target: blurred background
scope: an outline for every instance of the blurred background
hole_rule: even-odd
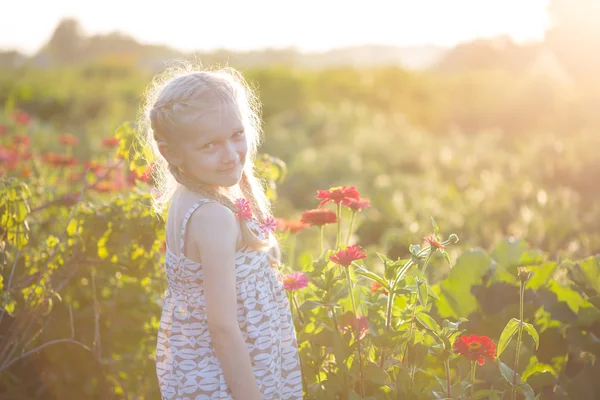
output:
[[[135,119],[146,85],[171,60],[196,60],[207,66],[228,65],[238,68],[257,91],[262,102],[265,139],[260,151],[285,163],[285,179],[277,172],[273,196],[276,218],[298,219],[302,210],[316,207],[315,190],[340,185],[355,185],[374,205],[362,213],[353,240],[395,258],[408,255],[407,247],[430,233],[432,216],[444,232],[455,232],[461,239],[456,252],[476,247],[491,251],[503,239],[513,237],[555,259],[586,257],[600,252],[600,22],[600,0],[315,1],[170,1],[164,4],[138,1],[81,2],[61,0],[47,2],[23,0],[2,5],[0,26],[0,176],[18,178],[36,185],[31,202],[53,201],[76,186],[91,160],[103,160],[116,132]],[[27,365],[3,380],[6,387],[18,387],[23,398],[79,398],[157,398],[151,355],[160,301],[145,307],[143,317],[128,315],[134,325],[114,335],[113,348],[113,359],[140,366],[108,373],[101,364],[87,365],[87,380],[66,368],[25,390],[19,385]],[[132,275],[140,293],[122,308],[160,297],[165,284],[159,266]],[[147,181],[140,175],[119,177],[110,184],[94,185],[95,195],[113,199],[126,198],[137,180]],[[298,243],[297,255],[316,243],[312,237]],[[89,277],[74,276],[79,284],[89,285]],[[146,222],[160,233],[161,226],[151,218]],[[101,240],[104,230],[100,229],[90,240]],[[39,153],[38,161],[30,165],[31,153]],[[443,280],[447,268],[435,273]],[[88,340],[96,337],[90,326]],[[141,281],[152,274],[152,283]],[[137,335],[131,332],[147,324]],[[110,388],[100,394],[98,387]]]

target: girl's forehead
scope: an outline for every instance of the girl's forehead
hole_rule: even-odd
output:
[[[243,122],[238,108],[234,105],[225,105],[204,113],[195,120],[193,126],[193,130],[198,134],[205,137],[212,136],[217,136],[225,134],[231,134],[234,130],[243,129]]]

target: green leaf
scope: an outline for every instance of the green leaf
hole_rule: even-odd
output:
[[[417,283],[418,291],[418,295],[419,301],[423,307],[426,307],[428,303],[428,298],[427,285],[426,281],[421,281]]]
[[[531,386],[526,383],[522,381],[521,377],[517,373],[516,380],[516,386],[520,389],[527,400],[534,400],[535,394]],[[501,374],[510,385],[513,386],[514,372],[510,367],[498,360],[498,364]]]
[[[361,267],[358,267],[354,269],[354,271],[357,275],[360,275],[377,282],[382,285],[383,288],[389,292],[390,290],[388,283],[381,277],[378,275],[366,269]]]
[[[517,331],[520,322],[517,318],[512,318],[506,325],[501,334],[498,342],[497,351],[498,358],[506,348],[508,344]]]
[[[439,333],[441,330],[440,326],[437,323],[432,317],[427,314],[422,312],[419,312],[415,314],[415,316],[418,321],[422,325],[427,329],[436,333]]]
[[[387,385],[391,383],[391,381],[388,375],[384,369],[374,364],[368,364],[365,369],[365,375],[368,380],[376,384],[381,385]]]
[[[448,264],[452,264],[451,263],[450,257],[447,251],[445,250],[440,250],[440,251],[444,257],[445,259],[448,263]]]
[[[300,310],[304,312],[305,311],[309,311],[314,309],[323,305],[320,301],[311,300],[307,300],[300,306]]]
[[[438,226],[433,217],[431,217],[432,226],[434,230],[434,231],[437,235],[440,231],[440,230]]]
[[[523,323],[523,326],[526,332],[531,336],[534,341],[536,346],[536,350],[538,349],[539,345],[539,336],[534,326],[528,323]]]
[[[456,263],[445,280],[440,285],[440,301],[436,304],[440,317],[445,318],[451,317],[457,319],[461,316],[469,315],[477,310],[478,304],[477,300],[472,294],[471,290],[472,286],[481,284],[483,276],[487,274],[490,268],[490,258],[483,250],[479,249],[465,251],[457,260]]]

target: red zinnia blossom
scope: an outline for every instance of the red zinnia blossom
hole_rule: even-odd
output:
[[[44,161],[53,166],[60,166],[64,167],[77,165],[77,159],[74,157],[69,155],[59,154],[50,152],[44,154],[43,157]]]
[[[253,216],[249,201],[243,198],[241,198],[236,200],[235,204],[237,208],[237,210],[236,214],[239,219],[250,220]]]
[[[353,211],[359,212],[367,208],[371,207],[371,201],[365,198],[361,198],[357,199],[350,199],[349,203],[345,205]]]
[[[429,236],[424,238],[424,240],[432,246],[438,249],[443,249],[446,247],[440,243],[439,242],[434,236]]]
[[[16,135],[12,137],[12,142],[16,145],[22,145],[25,147],[29,146],[30,142],[30,138],[28,136],[22,135]]]
[[[309,227],[310,225],[305,223],[300,220],[286,220],[282,218],[276,218],[275,220],[277,224],[277,228],[282,231],[286,231],[289,229],[291,233],[298,233]]]
[[[334,254],[330,256],[330,260],[336,264],[341,265],[345,267],[349,267],[354,260],[362,259],[367,258],[366,252],[362,251],[361,246],[357,245],[350,245],[352,246],[347,246],[343,249],[339,250]]]
[[[24,126],[28,125],[30,124],[32,119],[31,118],[26,112],[20,110],[16,110],[12,115],[13,120],[18,124]]]
[[[109,149],[115,148],[117,147],[119,143],[119,139],[116,137],[109,137],[111,138],[106,138],[102,140],[102,146]]]
[[[16,168],[18,163],[18,155],[16,151],[14,150],[7,149],[0,146],[0,164],[4,164],[5,163],[8,170],[12,170]]]
[[[383,286],[378,282],[377,281],[373,281],[371,285],[371,292],[372,294],[376,294]],[[384,288],[382,291],[382,294],[387,295],[387,292]]]
[[[116,191],[120,189],[119,185],[115,183],[107,181],[100,181],[93,186],[91,187],[95,190],[99,192],[109,192]]]
[[[353,186],[348,187],[344,186],[336,187],[327,190],[318,190],[316,198],[319,199],[324,199],[319,203],[318,208],[332,201],[336,204],[341,204],[348,205],[352,199],[358,200],[360,197],[358,190]]]
[[[58,136],[58,142],[63,145],[70,146],[75,146],[79,143],[79,139],[75,136],[71,134],[65,133]]]
[[[271,216],[270,216],[261,224],[260,225],[260,229],[266,234],[274,232],[277,229],[277,225],[275,219]]]
[[[295,272],[285,276],[283,279],[284,288],[289,291],[293,291],[301,289],[308,286],[309,282],[307,276],[303,273],[299,272]]]
[[[336,223],[337,221],[336,213],[334,211],[327,209],[314,209],[303,212],[301,218],[301,222],[306,224],[313,225],[322,226],[327,224]]]
[[[360,315],[356,317],[352,312],[348,311],[340,316],[339,326],[340,330],[345,331],[350,331],[354,332],[356,329],[356,325],[358,325],[359,338],[362,339],[369,331],[368,322],[366,317]]]
[[[477,361],[479,365],[484,365],[484,357],[487,357],[489,360],[494,361],[496,357],[496,345],[486,336],[478,336],[473,334],[469,336],[463,335],[457,339],[454,344],[454,352],[467,357],[472,361]]]

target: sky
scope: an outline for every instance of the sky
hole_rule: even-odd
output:
[[[547,10],[548,0],[265,0],[168,0],[164,1],[112,0],[95,1],[77,0],[28,0],[6,1],[0,14],[0,50],[17,50],[29,54],[34,53],[46,42],[62,18],[73,17],[80,22],[86,35],[119,31],[145,43],[166,44],[185,51],[207,51],[219,48],[244,51],[253,49],[294,47],[301,51],[325,51],[333,48],[369,44],[397,45],[402,46],[430,44],[448,47],[463,41],[507,34],[518,42],[540,41],[548,24]]]

